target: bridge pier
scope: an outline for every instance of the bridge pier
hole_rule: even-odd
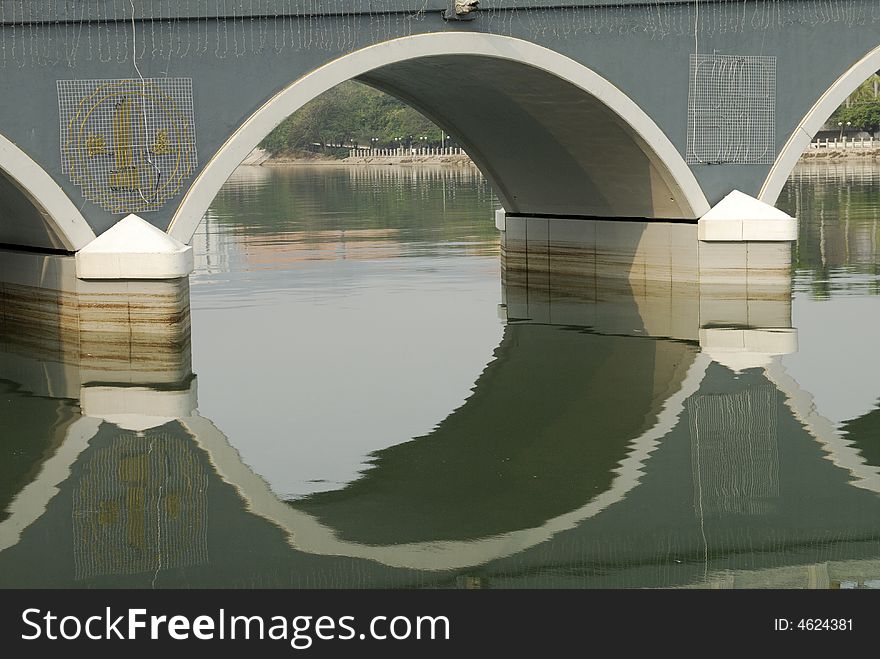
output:
[[[190,334],[190,314],[189,275],[193,268],[192,248],[180,243],[136,216],[130,215],[74,254],[47,253],[30,250],[0,249],[0,332],[41,355],[62,356],[87,370],[94,367],[103,372],[98,381],[138,382],[145,376],[179,380],[188,366]],[[108,367],[113,371],[112,379],[105,371]]]
[[[496,211],[495,225],[501,232],[502,269],[512,278],[525,274],[531,284],[552,275],[569,279],[582,278],[586,281],[623,278],[642,285],[666,284],[676,288],[698,287],[702,292],[749,291],[751,298],[782,299],[790,297],[791,245],[797,238],[797,221],[783,212],[735,190],[697,221],[656,221],[614,218],[600,219],[508,214],[503,209]]]
[[[528,313],[535,314],[534,292],[554,287],[598,298],[619,288],[637,296],[673,295],[684,308],[671,313],[670,320],[687,318],[688,338],[702,341],[697,330],[730,327],[774,328],[790,325],[791,244],[796,238],[796,219],[745,194],[734,191],[697,221],[602,219],[515,214],[497,210],[494,223],[501,232],[501,265],[508,287],[526,283],[532,299]],[[71,351],[85,359],[97,356],[135,372],[178,351],[189,342],[189,275],[193,269],[193,249],[132,213],[72,255],[0,250],[0,294],[5,329],[25,337],[58,340],[62,352]],[[730,335],[722,336],[720,344],[724,350]],[[755,342],[744,336],[743,343]]]
[[[502,269],[505,286],[505,312],[508,320],[590,327],[602,333],[663,337],[697,342],[713,359],[735,370],[767,366],[774,356],[797,351],[796,331],[791,328],[791,243],[796,237],[796,221],[786,214],[739,193],[732,194],[697,222],[633,221],[511,216],[498,210],[495,224],[502,232]]]
[[[25,351],[47,358],[60,358],[76,366],[90,381],[132,383],[148,381],[176,382],[186,377],[189,369],[190,323],[189,277],[155,279],[131,278],[84,279],[77,276],[77,257],[72,255],[38,253],[0,249],[0,330],[9,349],[20,352]]]

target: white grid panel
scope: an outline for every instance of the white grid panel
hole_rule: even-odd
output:
[[[113,213],[140,213],[159,210],[167,201],[178,193],[197,167],[197,155],[194,124],[192,82],[191,78],[154,78],[150,79],[62,80],[57,81],[61,138],[62,169],[82,190],[84,197]]]
[[[779,496],[778,391],[773,386],[765,385],[738,392],[711,394],[691,397],[687,403],[691,440],[692,469],[694,481],[694,509],[698,516],[716,516],[728,514],[759,515],[766,514]]]
[[[208,564],[207,522],[207,496],[208,478],[192,446],[171,434],[153,431],[144,436],[124,432],[113,438],[110,445],[99,449],[84,465],[73,493],[72,520],[75,574],[78,580],[107,575],[156,573],[160,570]]]
[[[776,58],[768,56],[746,56],[707,54],[699,54],[690,56],[690,85],[688,111],[687,159],[688,164],[773,164],[775,157],[776,81]]]

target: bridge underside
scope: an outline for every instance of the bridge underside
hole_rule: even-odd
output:
[[[696,218],[698,211],[690,206],[668,169],[634,129],[595,96],[562,79],[537,68],[503,59],[464,55],[447,55],[410,60],[386,66],[356,78],[412,105],[458,139],[491,182],[507,213],[571,216],[661,218]]]
[[[0,168],[0,244],[33,248],[65,250],[67,248],[62,237],[58,235],[53,221],[42,208],[7,175],[4,171]]]

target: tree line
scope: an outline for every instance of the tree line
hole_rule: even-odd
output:
[[[283,122],[264,140],[262,147],[274,155],[293,155],[308,151],[336,155],[347,155],[349,146],[383,148],[395,148],[401,146],[450,146],[449,137],[424,116],[398,99],[361,83],[349,81],[334,88],[310,102]]]
[[[874,74],[859,87],[835,113],[829,121],[832,125],[843,124],[854,129],[874,134],[880,131],[880,75]]]

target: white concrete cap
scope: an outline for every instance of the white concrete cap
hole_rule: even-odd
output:
[[[495,210],[495,226],[498,231],[506,231],[506,213],[505,209],[501,208]]]
[[[76,263],[77,277],[81,279],[174,279],[188,276],[194,269],[192,248],[180,242],[136,215],[131,213],[76,253]]]
[[[85,386],[81,388],[80,403],[84,416],[99,418],[128,430],[141,431],[160,426],[174,420],[191,416],[197,405],[197,390],[195,378],[186,390],[173,391],[159,390],[142,387],[104,386]]]
[[[714,241],[737,242],[754,241],[791,242],[797,240],[797,220],[780,210],[739,191],[734,190],[698,221],[698,239],[707,242]]]
[[[793,328],[763,329],[712,328],[702,328],[699,333],[701,349],[714,361],[723,365],[736,373],[751,368],[764,368],[771,364],[774,357],[798,352],[797,330]]]

